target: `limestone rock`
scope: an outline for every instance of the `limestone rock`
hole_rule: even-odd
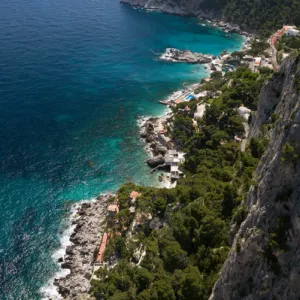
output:
[[[152,157],[148,159],[147,160],[147,164],[151,167],[153,168],[158,166],[159,165],[163,164],[165,161],[163,156],[159,155],[158,156]]]
[[[90,288],[90,279],[92,275],[93,262],[95,250],[99,247],[101,233],[104,228],[103,222],[105,218],[107,200],[112,196],[108,195],[102,195],[97,198],[98,200],[94,202],[84,203],[81,206],[79,210],[81,212],[78,220],[76,220],[76,227],[70,239],[74,243],[66,248],[66,255],[61,265],[62,268],[70,269],[70,274],[65,277],[54,280],[54,283],[58,288],[59,293],[66,299],[86,299],[92,300],[88,295]]]
[[[257,185],[251,188],[247,197],[242,204],[248,206],[248,215],[236,233],[231,250],[213,290],[210,300],[246,299],[250,300],[263,299],[299,299],[300,291],[300,250],[299,246],[300,234],[300,162],[297,156],[289,156],[286,160],[282,160],[284,147],[288,142],[293,148],[294,154],[299,156],[300,152],[300,93],[296,90],[294,82],[295,73],[300,70],[300,65],[299,58],[287,58],[281,68],[263,88],[259,97],[258,110],[253,116],[250,131],[250,137],[261,137],[261,128],[263,124],[272,124],[267,133],[269,140],[269,145],[256,170]],[[274,245],[274,234],[278,234],[280,229],[280,246]],[[276,113],[279,117],[277,121],[272,123],[272,113]]]
[[[164,54],[161,55],[160,58],[162,60],[177,62],[183,62],[193,64],[204,64],[211,63],[213,58],[212,56],[207,55],[200,53],[194,53],[188,50],[180,50],[173,48],[167,48]]]

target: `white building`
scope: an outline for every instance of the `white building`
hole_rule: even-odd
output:
[[[206,104],[198,104],[196,110],[194,114],[194,119],[202,119],[203,116],[206,110]]]
[[[251,110],[246,107],[242,106],[240,106],[237,110],[238,115],[244,119],[244,121],[248,121],[249,117],[251,113]]]
[[[285,26],[284,29],[284,34],[290,36],[298,36],[300,32],[299,30],[297,30],[295,26]]]
[[[254,60],[254,67],[257,68],[261,66],[261,64],[262,58],[260,57],[255,57]]]

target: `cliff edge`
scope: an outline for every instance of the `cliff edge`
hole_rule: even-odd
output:
[[[267,149],[260,161],[256,173],[256,183],[251,187],[246,199],[243,204],[248,208],[248,214],[235,236],[229,256],[222,269],[218,280],[215,285],[210,300],[231,299],[299,299],[300,295],[299,277],[300,273],[300,146],[300,55],[288,58],[283,64],[280,70],[263,88],[260,94],[257,113],[253,116],[250,133],[250,137],[269,140]]]
[[[147,9],[161,11],[167,13],[187,16],[197,16],[207,18],[216,18],[221,16],[221,12],[222,6],[217,4],[217,1],[201,0],[120,0],[121,3],[126,3],[130,5],[139,7]]]

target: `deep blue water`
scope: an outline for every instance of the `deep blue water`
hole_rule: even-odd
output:
[[[156,60],[156,54],[168,47],[174,47],[218,55],[223,50],[235,50],[241,46],[242,39],[238,36],[227,37],[224,33],[198,25],[197,20],[135,10],[119,4],[117,0],[30,0],[1,0],[0,7],[0,202],[0,299],[39,299],[39,288],[54,274],[57,268],[50,255],[59,247],[59,236],[62,230],[62,222],[68,211],[67,203],[97,196],[101,192],[113,190],[125,181],[132,180],[141,184],[152,184],[158,180],[152,176],[144,162],[147,156],[138,137],[137,117],[143,115],[159,115],[164,109],[158,102],[183,84],[195,82],[205,76],[204,68],[187,65],[166,63]]]

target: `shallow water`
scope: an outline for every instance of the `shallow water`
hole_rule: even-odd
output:
[[[197,20],[132,9],[119,4],[117,0],[88,1],[70,0],[1,0],[0,5],[0,110],[1,114],[0,153],[1,157],[0,170],[0,299],[40,299],[39,290],[58,269],[51,256],[60,246],[59,238],[65,228],[61,224],[69,212],[70,203],[96,196],[100,193],[116,189],[122,182],[131,180],[141,184],[157,184],[157,175],[151,175],[144,162],[147,156],[138,135],[137,118],[141,116],[160,115],[165,108],[157,102],[181,87],[183,83],[193,83],[205,76],[204,68],[196,66],[168,63],[157,60],[157,55],[169,47],[173,47],[217,55],[223,50],[235,50],[241,46],[242,38],[236,35],[228,36],[220,31],[199,25]]]

